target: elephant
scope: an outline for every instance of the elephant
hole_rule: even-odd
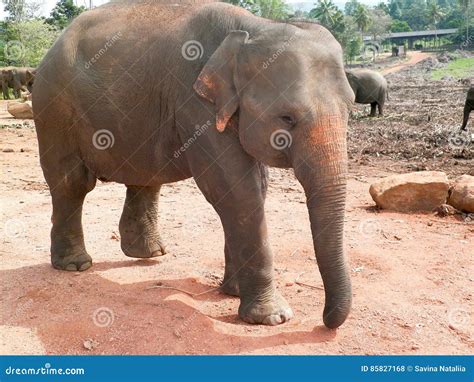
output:
[[[2,68],[1,72],[2,80],[2,86],[3,94],[5,99],[9,99],[9,93],[8,89],[11,88],[13,89],[13,93],[15,98],[21,98],[21,90],[27,90],[31,93],[32,91],[36,70],[35,68],[27,67],[8,67],[6,68]]]
[[[376,109],[378,105],[379,116],[383,116],[383,110],[386,98],[388,99],[388,88],[386,79],[379,73],[368,69],[354,69],[352,70],[346,69],[346,74],[349,82],[355,94],[355,103],[367,104],[370,103],[371,107],[370,117],[374,117],[376,114]]]
[[[464,109],[463,118],[463,122],[460,130],[463,131],[467,131],[467,125],[470,113],[474,108],[474,86],[471,86],[468,91],[467,94]]]
[[[261,18],[239,7],[220,2],[197,4],[121,0],[108,3],[78,16],[60,36],[39,66],[32,98],[41,165],[52,198],[51,263],[55,269],[82,272],[92,266],[92,258],[86,251],[81,217],[84,198],[95,186],[97,179],[126,185],[125,203],[119,223],[122,250],[127,257],[152,258],[166,253],[158,228],[158,204],[161,185],[192,178],[220,218],[225,238],[224,252],[225,266],[221,292],[241,298],[238,313],[243,321],[254,324],[278,325],[291,319],[294,313],[275,287],[273,261],[264,210],[267,187],[267,166],[293,169],[305,192],[314,248],[325,291],[324,324],[329,328],[338,328],[349,315],[352,298],[350,275],[344,249],[344,215],[346,196],[347,150],[346,136],[349,112],[354,102],[354,94],[345,76],[341,46],[327,29],[317,26],[310,30]]]

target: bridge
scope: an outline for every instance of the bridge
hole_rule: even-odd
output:
[[[379,40],[385,41],[389,41],[396,45],[400,45],[407,42],[409,49],[413,49],[414,42],[418,40],[422,40],[438,38],[442,36],[446,36],[453,35],[457,33],[457,28],[452,28],[450,29],[429,30],[423,31],[397,32],[393,32],[382,35]],[[364,43],[369,43],[374,40],[373,36],[363,36]]]

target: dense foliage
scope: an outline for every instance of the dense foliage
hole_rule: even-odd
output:
[[[75,17],[85,10],[85,8],[76,6],[72,0],[59,0],[53,9],[49,18],[40,17],[39,13],[41,6],[41,2],[22,0],[3,0],[5,10],[8,14],[6,20],[0,22],[0,66],[37,66],[56,39],[62,29],[64,29],[72,20]]]

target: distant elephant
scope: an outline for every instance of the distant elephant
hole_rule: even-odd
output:
[[[48,52],[39,68],[32,97],[41,164],[52,198],[51,262],[56,269],[82,272],[92,266],[92,259],[86,251],[81,220],[84,198],[95,186],[97,179],[125,184],[127,188],[125,204],[119,225],[122,251],[129,257],[148,258],[163,255],[165,250],[158,231],[158,199],[161,186],[191,177],[219,215],[225,234],[225,269],[222,289],[226,294],[240,296],[239,316],[248,323],[275,325],[288,321],[293,315],[291,308],[275,288],[273,258],[268,239],[264,207],[267,185],[266,165],[287,168],[291,167],[305,191],[315,251],[325,290],[324,324],[331,329],[340,326],[348,316],[352,299],[350,278],[343,242],[347,162],[346,136],[348,115],[355,96],[345,76],[341,47],[331,34],[321,26],[309,30],[260,18],[239,7],[224,3],[193,4],[122,0],[111,2],[82,14],[73,21]],[[107,52],[99,55],[104,49],[104,42],[108,42]]]
[[[35,73],[36,69],[27,67],[8,67],[6,68],[2,68],[1,72],[2,82],[2,88],[5,99],[9,99],[9,94],[8,89],[11,88],[13,89],[13,93],[15,98],[21,98],[21,90],[28,90],[31,94],[35,77]]]
[[[386,79],[379,73],[368,69],[354,69],[352,70],[346,69],[346,76],[355,94],[355,103],[370,104],[371,108],[370,116],[373,117],[376,115],[376,109],[378,105],[379,116],[382,116],[385,102],[388,96],[388,87]]]
[[[471,86],[468,91],[467,94],[464,108],[463,121],[461,128],[461,131],[467,131],[467,125],[470,113],[474,108],[474,86]]]

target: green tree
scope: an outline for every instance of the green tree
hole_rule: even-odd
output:
[[[428,5],[428,18],[432,26],[434,27],[435,31],[435,43],[437,39],[437,26],[440,20],[444,15],[443,11],[442,10],[439,5],[434,1],[436,0],[432,0]]]
[[[390,0],[389,4],[388,5],[389,10],[389,14],[392,18],[396,19],[400,19],[402,15],[401,7],[401,3],[400,0]]]
[[[398,32],[408,32],[412,31],[412,30],[406,21],[396,20],[398,19],[393,19],[391,24],[390,27],[390,31],[395,33]]]
[[[39,19],[31,19],[20,23],[20,40],[24,47],[23,64],[25,66],[31,66],[36,67],[41,61],[46,53],[53,44],[59,34],[58,30],[52,27],[43,20]]]
[[[371,23],[370,13],[366,5],[359,4],[355,11],[353,15],[354,20],[362,36],[363,32],[366,32],[369,27]]]
[[[470,10],[472,2],[472,0],[458,0],[458,2],[465,15],[465,20],[466,38],[466,42],[470,41],[469,29],[470,19]]]
[[[350,0],[345,3],[344,11],[345,15],[349,16],[353,16],[353,15],[359,4],[360,4],[358,0]]]
[[[61,30],[67,27],[71,21],[81,13],[87,9],[83,6],[76,6],[72,0],[59,0],[58,2],[51,12],[50,17],[46,20],[49,24],[54,26]]]
[[[334,24],[335,20],[336,14],[338,10],[337,8],[331,0],[319,0],[314,9],[309,12],[309,17],[316,19],[325,27],[330,28]]]
[[[382,1],[382,2],[375,6],[375,10],[376,9],[382,10],[385,14],[390,14],[390,12],[389,8],[386,3]]]
[[[352,37],[348,42],[345,49],[344,50],[344,55],[347,63],[348,60],[351,65],[355,57],[359,54],[360,54],[363,43],[362,39],[359,35],[355,34],[356,35],[352,35]]]
[[[289,6],[282,0],[254,0],[254,13],[262,17],[275,20],[284,20],[288,18],[290,11]]]
[[[309,12],[309,17],[318,20],[321,25],[322,25],[332,32],[336,39],[342,44],[343,35],[346,28],[344,15],[341,10],[339,10],[331,0],[319,0],[314,9]]]

